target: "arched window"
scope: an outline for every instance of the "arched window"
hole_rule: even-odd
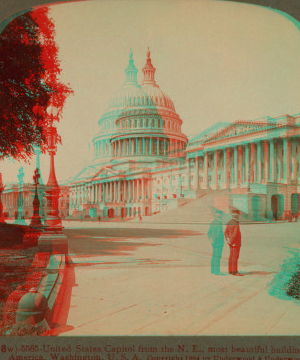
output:
[[[136,129],[137,125],[137,120],[135,120],[135,125],[134,125]]]
[[[140,119],[140,127],[143,127],[143,121],[144,120]]]
[[[155,126],[155,123],[153,118],[152,120],[152,128],[156,127]]]
[[[146,126],[148,129],[149,125],[149,121],[150,120],[146,119]]]

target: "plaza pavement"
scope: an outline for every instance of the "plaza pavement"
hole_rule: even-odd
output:
[[[241,224],[242,245],[238,269],[246,276],[240,277],[211,275],[210,270],[211,247],[207,238],[208,224],[168,222],[161,223],[155,222],[155,217],[143,218],[143,223],[139,223],[137,219],[126,222],[64,222],[65,232],[69,236],[70,274],[74,282],[70,299],[70,306],[66,325],[56,332],[64,336],[87,335],[276,335],[299,335],[300,301],[289,298],[285,300],[269,295],[266,287],[280,271],[282,263],[291,255],[284,246],[298,244],[300,237],[300,223]],[[228,247],[225,243],[221,265],[222,272],[227,273]],[[293,274],[285,274],[288,278]]]

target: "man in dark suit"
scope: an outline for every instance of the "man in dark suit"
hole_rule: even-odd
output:
[[[220,272],[220,262],[224,245],[224,236],[222,224],[221,220],[223,212],[219,210],[215,210],[214,213],[214,219],[209,228],[208,235],[207,233],[210,243],[211,243],[213,252],[212,251],[211,266],[211,274],[218,275],[225,275]]]
[[[228,273],[237,276],[244,276],[238,272],[238,260],[240,252],[241,244],[241,234],[240,230],[239,221],[240,213],[238,209],[232,209],[232,218],[227,224],[225,232],[225,238],[230,248],[230,253],[228,265]]]

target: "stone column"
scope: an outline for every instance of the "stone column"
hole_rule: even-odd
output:
[[[142,177],[141,181],[142,185],[142,202],[146,201],[145,200],[145,187],[144,180]]]
[[[145,137],[143,137],[142,140],[142,155],[145,155],[146,151],[144,150],[146,149],[145,144]]]
[[[266,184],[268,183],[269,175],[269,143],[266,139],[264,142],[264,183]]]
[[[275,180],[275,160],[274,143],[274,139],[270,140],[270,169],[269,174],[270,172],[269,180],[272,182],[276,181]]]
[[[214,181],[215,189],[218,189],[219,185],[218,182],[218,178],[219,162],[219,150],[215,150],[214,155]]]
[[[139,202],[139,179],[136,179],[136,201]]]
[[[113,191],[114,189],[113,194],[114,202],[117,202],[117,182],[115,181],[113,181],[114,188]]]
[[[132,201],[132,180],[128,180],[129,195],[129,201]]]
[[[186,158],[187,172],[187,188],[189,191],[190,187],[190,159],[188,158]]]
[[[237,186],[238,184],[238,147],[236,147],[238,146],[234,147],[234,180],[235,180],[234,182]]]
[[[226,148],[226,189],[230,189],[230,175],[231,177],[230,172],[230,148]]]
[[[163,146],[164,153],[164,157],[166,154],[166,139],[163,139],[163,143],[164,147]]]
[[[102,202],[102,192],[103,194],[102,189],[102,183],[99,183],[99,202]]]
[[[138,143],[138,139],[136,136],[135,141],[135,155],[139,155]]]
[[[149,141],[149,155],[152,155],[152,142],[153,140],[150,136]]]
[[[254,171],[255,163],[255,144],[253,143],[251,143],[251,183],[254,183],[255,179],[255,169]]]
[[[148,181],[148,192],[149,206],[151,206],[152,192],[152,187],[151,178],[149,178]]]
[[[159,148],[159,138],[157,138],[157,155],[160,155]]]
[[[204,161],[204,189],[208,189],[208,152],[205,152]]]
[[[113,196],[112,189],[112,183],[110,180],[109,184],[110,192],[110,199],[109,199],[111,203],[112,201]]]
[[[116,188],[117,194],[117,202],[119,203],[121,200],[120,201],[121,197],[121,193],[120,184],[120,180],[117,180],[117,184]]]
[[[95,183],[95,193],[96,191],[95,196],[95,203],[98,203],[99,201],[99,183],[97,183],[99,182]]]
[[[283,151],[284,149],[283,157],[283,161],[284,179],[284,183],[289,184],[290,182],[290,139],[288,138],[284,138],[283,141]]]
[[[125,202],[127,200],[126,195],[126,181],[124,178],[123,183],[123,201]]]
[[[199,156],[196,156],[195,159],[195,189],[198,190],[199,188]]]
[[[240,186],[242,181],[242,146],[240,145],[238,145],[238,164],[237,181],[237,185]]]
[[[250,150],[249,148],[251,146],[248,144],[246,144],[245,147],[245,181],[248,185],[249,184],[251,175],[251,167],[249,170],[250,160],[249,162]]]
[[[297,166],[296,149],[296,142],[295,138],[292,142],[292,158],[293,170],[292,179],[295,183],[297,180]]]
[[[133,202],[136,202],[136,181],[134,178],[132,181],[133,190],[132,188],[133,194]]]
[[[260,183],[262,182],[262,178],[261,173],[262,173],[261,160],[261,144],[259,141],[257,144],[257,182]]]
[[[227,149],[226,147],[223,151],[223,182],[224,188],[227,188]]]

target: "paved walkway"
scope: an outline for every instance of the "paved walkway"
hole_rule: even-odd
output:
[[[212,335],[299,335],[300,301],[281,299],[277,296],[270,296],[266,288],[276,276],[290,278],[296,267],[295,263],[288,274],[281,274],[281,264],[290,257],[293,264],[292,255],[283,245],[299,243],[300,223],[290,223],[247,225],[242,225],[242,246],[239,264],[239,270],[246,275],[241,277],[210,275],[211,248],[206,236],[208,225],[200,224],[164,224],[128,222],[120,223],[95,223],[65,222],[65,230],[70,240],[70,251],[75,278],[67,324],[68,331],[61,333],[65,336],[86,335],[195,335],[199,334]],[[224,246],[221,270],[227,273],[228,246]]]

